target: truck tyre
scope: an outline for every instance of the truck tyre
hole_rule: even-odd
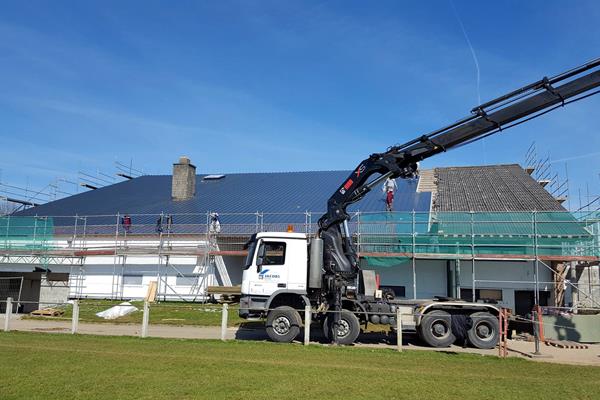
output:
[[[349,345],[355,342],[360,333],[360,324],[358,319],[354,313],[348,310],[343,309],[341,313],[340,323],[337,334],[337,344],[345,345]],[[324,335],[327,340],[333,340],[332,335],[332,326],[334,318],[332,314],[328,314],[324,322],[323,327]]]
[[[301,322],[301,318],[298,312],[291,307],[287,306],[280,306],[268,312],[266,324],[266,331],[270,339],[276,342],[290,343],[297,337],[300,331]]]
[[[449,347],[456,339],[452,332],[451,325],[451,317],[449,313],[441,310],[434,310],[422,316],[421,322],[418,328],[419,337],[430,346],[438,348],[445,347]]]
[[[481,349],[492,349],[497,345],[499,338],[499,324],[498,319],[488,312],[478,312],[471,314],[472,323],[472,327],[468,332],[468,341],[475,347]]]

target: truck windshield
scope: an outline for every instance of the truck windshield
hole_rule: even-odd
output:
[[[248,252],[245,263],[245,269],[249,268],[252,265],[254,253],[256,248],[257,241],[255,240],[248,244]]]

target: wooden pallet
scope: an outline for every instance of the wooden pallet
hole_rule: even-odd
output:
[[[60,316],[64,314],[64,310],[55,309],[51,308],[46,308],[48,309],[39,309],[31,312],[30,315],[35,316],[46,316],[53,317]]]
[[[577,342],[561,340],[553,340],[549,339],[545,341],[545,344],[551,346],[559,348],[568,349],[588,349],[588,346]]]

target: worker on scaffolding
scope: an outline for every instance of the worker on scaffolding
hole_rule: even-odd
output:
[[[386,211],[390,212],[393,211],[393,206],[394,194],[397,188],[397,184],[395,180],[391,178],[387,178],[383,185],[382,189],[385,194],[386,198],[385,200],[386,204]]]
[[[221,225],[220,223],[219,214],[215,212],[210,214],[209,233],[213,234],[222,232],[221,231]]]
[[[163,215],[161,214],[158,219],[156,223],[156,231],[159,235],[162,234],[163,230]]]
[[[169,213],[166,217],[166,229],[168,234],[170,234],[172,232],[173,222],[173,216],[170,214]]]
[[[127,213],[121,220],[122,225],[125,232],[127,234],[131,233],[132,220],[130,216]]]

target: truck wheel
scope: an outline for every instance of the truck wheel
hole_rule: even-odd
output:
[[[270,339],[276,342],[290,343],[297,337],[300,331],[301,319],[299,313],[291,307],[287,306],[279,306],[267,314],[266,331]]]
[[[355,342],[360,333],[360,324],[358,319],[354,313],[348,310],[342,309],[340,321],[337,332],[337,344],[345,345],[349,345]],[[328,314],[324,321],[323,328],[324,334],[327,340],[333,340],[332,335],[332,326],[334,318],[332,314]]]
[[[435,310],[423,315],[418,329],[419,337],[430,346],[438,348],[450,346],[456,339],[452,332],[451,325],[451,317],[449,313],[441,310]]]
[[[477,312],[470,315],[473,322],[473,326],[468,332],[468,338],[470,343],[475,347],[481,349],[491,349],[495,347],[499,339],[499,324],[498,319],[488,312]]]

